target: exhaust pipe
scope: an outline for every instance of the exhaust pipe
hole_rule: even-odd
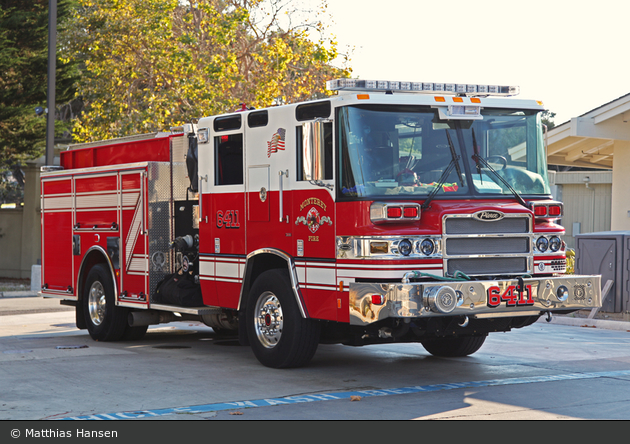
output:
[[[167,323],[175,321],[181,320],[182,318],[175,316],[172,312],[140,311],[134,311],[129,313],[128,318],[128,324],[133,327],[140,326],[145,326],[154,325],[162,323]]]

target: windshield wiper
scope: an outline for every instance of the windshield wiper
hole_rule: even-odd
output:
[[[477,143],[475,135],[474,128],[472,129],[473,149],[474,153],[473,158],[473,160],[475,160],[475,156],[479,156],[479,147]],[[483,181],[481,173],[481,169],[478,161],[476,161],[476,168],[477,172],[480,176],[481,183],[483,184]]]
[[[464,187],[464,180],[461,169],[459,164],[459,160],[462,156],[457,155],[452,140],[448,131],[446,128],[446,133],[452,158],[446,169],[444,171],[438,183],[421,206],[422,209],[426,209],[442,187],[448,178],[449,174],[455,166],[457,172],[458,178],[460,181],[460,185]]]
[[[509,190],[514,196],[518,202],[526,208],[531,209],[520,195],[500,174],[484,159],[479,155],[476,152],[472,157],[475,162],[480,163],[495,175]]]
[[[459,158],[459,156],[457,156],[452,140],[448,131],[448,129],[446,129],[447,140],[448,140],[450,150],[453,161],[455,161],[455,165],[458,177],[462,186],[464,185],[464,180],[460,166],[458,160],[454,160]]]
[[[447,180],[449,175],[452,170],[458,163],[460,156],[453,153],[454,156],[451,161],[447,167],[444,171],[438,183],[428,196],[427,198],[421,206],[421,209],[426,209]]]

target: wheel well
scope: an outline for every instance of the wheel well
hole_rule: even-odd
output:
[[[248,259],[244,279],[241,291],[239,307],[243,303],[244,299],[249,293],[251,287],[259,275],[266,271],[273,269],[289,269],[289,264],[286,258],[276,254],[270,253],[262,253],[249,258]]]
[[[112,270],[111,265],[108,259],[104,254],[104,253],[97,249],[93,249],[87,253],[83,259],[78,276],[77,295],[77,300],[80,301],[83,296],[86,278],[90,270],[97,264],[103,264],[107,269]],[[116,282],[113,278],[113,272],[112,275],[114,289],[117,288]]]

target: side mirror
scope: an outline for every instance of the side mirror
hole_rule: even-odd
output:
[[[331,121],[326,119],[317,119],[313,121],[303,122],[302,127],[302,176],[303,180],[321,181],[327,179],[326,174],[326,130],[332,127]]]

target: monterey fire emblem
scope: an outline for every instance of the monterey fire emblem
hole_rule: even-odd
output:
[[[312,233],[316,233],[320,227],[326,223],[332,226],[332,220],[327,216],[321,216],[317,208],[318,207],[325,211],[327,206],[319,199],[311,198],[306,200],[301,204],[300,209],[303,210],[307,207],[310,206],[305,216],[299,216],[294,224],[304,223]]]

